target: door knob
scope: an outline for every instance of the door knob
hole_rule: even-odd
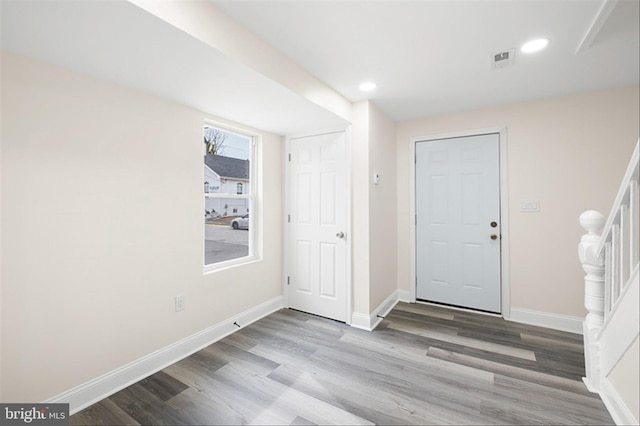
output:
[[[338,232],[336,235],[336,237],[341,239],[344,238],[345,235],[344,232]]]
[[[497,234],[491,234],[490,238],[492,239],[490,240],[496,240],[498,238]]]

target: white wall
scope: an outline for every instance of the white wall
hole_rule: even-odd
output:
[[[369,250],[370,266],[370,288],[369,297],[371,309],[375,309],[392,293],[397,290],[397,215],[395,145],[395,137],[396,127],[395,122],[382,113],[375,105],[369,102],[369,165],[368,186],[370,194]],[[380,176],[380,181],[378,185],[373,184],[373,174],[377,172]]]
[[[409,139],[413,137],[506,126],[508,149],[508,176],[511,307],[583,318],[586,312],[583,306],[584,290],[583,272],[577,258],[577,245],[583,232],[578,223],[578,217],[584,210],[597,209],[607,216],[639,133],[639,87],[633,86],[624,88],[555,98],[412,121],[399,124],[397,133],[398,203],[398,284],[400,289],[409,289],[409,222],[412,218],[409,209]],[[518,212],[521,199],[540,199],[540,214]]]
[[[2,259],[2,401],[42,401],[281,294],[282,258],[281,227],[282,137],[263,133],[263,261],[202,275],[203,242],[202,127],[205,118],[220,120],[188,108],[5,52],[2,57]],[[186,310],[174,313],[174,296],[179,293],[186,296]]]
[[[354,287],[353,308],[354,313],[368,316],[389,296],[397,290],[396,245],[396,179],[395,156],[395,123],[369,101],[365,101],[354,104],[352,114],[353,119],[352,136],[352,239],[353,261],[352,270]],[[381,177],[380,185],[373,185],[373,172],[379,172]]]
[[[353,121],[351,137],[351,179],[352,187],[351,204],[352,210],[351,225],[353,304],[353,314],[367,314],[371,313],[369,301],[370,289],[370,263],[369,252],[370,242],[369,225],[370,221],[369,214],[369,139],[369,105],[367,101],[354,104],[352,112]]]

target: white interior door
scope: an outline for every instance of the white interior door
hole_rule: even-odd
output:
[[[290,211],[287,247],[288,265],[288,281],[287,290],[288,304],[292,308],[342,321],[347,321],[347,240],[346,236],[347,212],[346,175],[346,132],[328,134],[290,139],[289,202]]]
[[[501,248],[499,167],[499,134],[482,135],[420,142],[416,143],[416,255],[417,299],[499,313],[501,309],[500,252]]]

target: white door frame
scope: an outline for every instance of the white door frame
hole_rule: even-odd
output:
[[[501,315],[506,319],[510,319],[510,292],[509,269],[509,248],[508,201],[507,168],[507,127],[496,127],[473,130],[432,135],[411,138],[409,142],[409,159],[410,163],[409,196],[410,205],[408,219],[410,236],[409,234],[410,248],[409,258],[410,270],[410,299],[411,303],[416,303],[416,222],[415,178],[416,172],[415,153],[416,143],[425,141],[482,135],[495,133],[499,133],[500,165],[499,175],[500,179],[500,198],[501,232],[502,237],[501,242]]]
[[[291,248],[289,244],[290,239],[289,212],[291,211],[290,174],[290,168],[289,155],[291,151],[290,146],[293,139],[304,137],[317,136],[334,133],[345,132],[345,165],[346,221],[346,228],[345,232],[346,248],[346,272],[345,282],[347,286],[346,291],[346,323],[350,325],[352,316],[352,294],[353,290],[351,266],[352,260],[352,249],[351,230],[352,226],[351,203],[351,181],[352,177],[351,172],[351,126],[327,129],[294,134],[286,136],[285,150],[283,160],[285,164],[285,175],[283,192],[285,197],[284,202],[283,220],[284,238],[283,283],[283,304],[285,308],[289,308],[289,290],[288,279],[291,266]]]

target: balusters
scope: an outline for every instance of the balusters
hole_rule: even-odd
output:
[[[629,209],[630,213],[629,216],[630,222],[629,227],[629,231],[631,239],[630,246],[630,268],[632,268],[639,263],[640,225],[639,227],[640,215],[639,184],[638,179],[631,181],[629,190],[630,194]]]
[[[630,266],[629,250],[630,246],[629,219],[629,205],[625,204],[621,204],[619,213],[620,237],[620,255],[619,292],[621,292],[630,274],[629,266]]]
[[[617,299],[619,294],[620,272],[620,267],[621,263],[620,258],[620,227],[616,222],[611,228],[611,243],[612,247],[611,254],[611,275],[612,283],[611,281],[612,293],[612,303],[614,304]]]
[[[634,179],[629,182],[628,186],[622,188],[624,196],[620,198],[621,202],[612,212],[612,216],[607,223],[608,227],[604,231],[600,245],[605,267],[604,278],[604,310],[605,316],[611,311],[624,290],[631,273],[638,264],[640,252],[639,241],[640,224],[639,185],[638,180]]]
[[[604,316],[606,317],[610,311],[612,307],[613,303],[612,296],[612,276],[611,272],[612,266],[611,255],[612,247],[611,242],[607,242],[604,247],[605,259],[604,257],[605,271],[605,276],[604,287],[605,297]]]

